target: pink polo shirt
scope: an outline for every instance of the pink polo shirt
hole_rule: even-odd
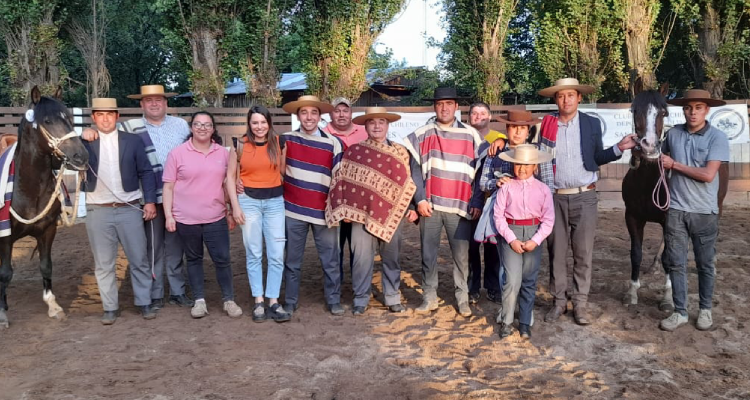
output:
[[[207,155],[193,148],[192,141],[188,140],[169,152],[163,174],[163,182],[174,182],[174,191],[172,213],[177,222],[190,225],[210,223],[218,221],[225,216],[226,208],[223,185],[226,175],[229,157],[227,149],[213,142]]]
[[[353,124],[354,130],[348,135],[344,135],[335,130],[332,124],[328,122],[328,125],[322,130],[325,132],[333,135],[337,137],[344,143],[345,149],[364,140],[368,139],[368,135],[366,131],[364,126],[360,125]]]
[[[498,190],[494,211],[495,227],[508,244],[517,238],[507,223],[507,219],[523,220],[537,218],[541,222],[531,240],[538,245],[552,232],[555,218],[552,194],[548,186],[532,176],[525,180],[514,179],[501,186]]]

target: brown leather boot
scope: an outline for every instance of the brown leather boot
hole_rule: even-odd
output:
[[[574,308],[574,316],[575,322],[579,325],[588,325],[592,322],[592,318],[585,306],[579,306]]]
[[[544,321],[547,322],[551,323],[557,321],[561,315],[565,313],[565,309],[563,307],[557,306],[553,306],[547,313],[544,318]]]

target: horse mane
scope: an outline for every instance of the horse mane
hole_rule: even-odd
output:
[[[53,116],[58,117],[60,113],[65,114],[72,127],[73,122],[66,106],[60,101],[54,98],[42,96],[37,104],[31,103],[28,108],[34,110],[34,120],[38,122],[49,116]],[[23,116],[18,128],[18,141],[21,141],[22,134],[30,122],[26,120],[25,116]]]
[[[668,106],[663,96],[657,90],[647,90],[637,94],[634,99],[631,106],[634,122],[634,131],[640,135],[641,137],[647,128],[647,119],[649,108],[652,105],[657,108],[659,113],[657,119],[657,132],[660,132],[663,127],[663,119],[667,114]]]

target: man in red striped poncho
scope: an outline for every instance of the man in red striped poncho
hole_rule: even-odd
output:
[[[437,256],[442,230],[446,231],[455,264],[453,274],[458,313],[465,317],[472,316],[469,305],[467,280],[469,266],[468,259],[469,241],[472,237],[470,220],[478,217],[481,210],[470,207],[473,180],[475,175],[478,152],[482,139],[478,132],[470,125],[461,123],[455,116],[458,106],[458,97],[454,88],[437,88],[432,99],[436,115],[435,121],[426,124],[407,136],[404,144],[417,162],[412,171],[412,178],[417,185],[424,184],[424,198],[416,198],[420,219],[423,303],[416,309],[416,313],[430,313],[438,308],[437,288],[438,284]]]

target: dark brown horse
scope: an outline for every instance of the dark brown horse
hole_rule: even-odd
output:
[[[0,238],[0,327],[8,328],[9,322],[6,312],[8,310],[7,289],[14,273],[11,265],[13,242],[27,236],[32,236],[37,240],[43,284],[43,300],[49,305],[48,316],[60,319],[65,317],[63,310],[57,303],[52,292],[52,271],[51,248],[56,234],[58,218],[61,212],[61,205],[57,197],[57,179],[53,172],[64,165],[79,171],[88,169],[88,154],[74,130],[71,114],[59,100],[61,96],[61,88],[58,88],[55,99],[41,96],[40,92],[35,86],[31,92],[32,105],[19,126],[18,141],[14,156],[15,170],[11,207],[11,232],[10,236]]]
[[[626,209],[625,219],[631,242],[631,276],[629,289],[624,298],[625,305],[634,305],[638,303],[637,292],[640,287],[639,277],[641,268],[644,230],[647,221],[660,224],[663,231],[666,220],[666,186],[661,185],[657,188],[659,181],[666,178],[659,164],[662,142],[667,138],[661,133],[665,132],[664,118],[667,114],[667,104],[662,94],[653,90],[641,92],[635,97],[631,107],[633,115],[634,129],[639,139],[639,147],[633,151],[629,170],[623,180],[622,187],[622,195]],[[728,188],[728,167],[725,162],[719,170],[720,187],[718,196],[720,211]],[[674,307],[672,296],[671,282],[666,271],[665,291],[659,307],[663,311],[672,311]],[[658,264],[663,264],[663,239],[662,244],[647,272]]]

